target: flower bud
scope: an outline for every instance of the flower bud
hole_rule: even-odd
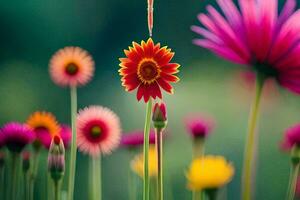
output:
[[[167,124],[167,120],[166,105],[163,103],[156,103],[154,107],[153,112],[152,120],[155,128],[158,129],[163,129],[165,128]]]
[[[27,173],[30,168],[30,153],[28,151],[24,151],[26,152],[23,152],[22,157],[22,168],[24,173]]]
[[[291,151],[291,159],[292,163],[296,165],[297,164],[300,162],[300,146],[298,145],[294,145],[294,146]]]
[[[65,150],[63,142],[61,138],[57,135],[53,137],[50,147],[48,157],[48,170],[50,173],[52,179],[56,181],[58,181],[63,177],[65,169]]]
[[[5,153],[4,152],[0,152],[0,169],[4,167],[5,161]]]

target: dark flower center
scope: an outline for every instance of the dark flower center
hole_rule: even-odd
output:
[[[69,63],[68,65],[67,63],[65,70],[68,75],[74,75],[78,73],[79,69],[78,65],[77,65],[74,63]]]
[[[99,138],[101,135],[102,131],[100,127],[100,126],[95,125],[95,126],[92,127],[90,131],[90,134],[92,138]]]
[[[259,73],[263,75],[267,78],[268,77],[276,77],[278,75],[278,71],[273,67],[267,64],[263,63],[257,63],[255,64],[254,65],[254,69]]]
[[[157,79],[159,77],[160,71],[157,65],[154,61],[143,61],[139,66],[138,71],[138,75],[141,81],[143,81],[145,83],[151,83]]]

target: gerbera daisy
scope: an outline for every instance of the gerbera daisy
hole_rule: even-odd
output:
[[[293,126],[288,128],[285,132],[285,134],[281,145],[284,150],[291,150],[295,145],[300,146],[300,123],[294,125]]]
[[[50,147],[51,141],[54,136],[60,132],[60,128],[56,119],[54,115],[48,112],[34,112],[28,119],[26,123],[29,127],[31,127],[36,135],[36,138],[35,145],[43,144],[47,149]]]
[[[296,4],[296,0],[287,0],[283,9],[279,16],[277,15],[278,0],[239,0],[240,10],[236,7],[232,0],[217,0],[220,7],[223,12],[224,16],[219,13],[216,9],[209,5],[207,8],[208,15],[202,13],[198,15],[198,19],[205,27],[192,26],[192,30],[205,38],[203,39],[195,39],[194,43],[210,50],[223,58],[239,64],[250,65],[256,71],[266,77],[275,77],[280,85],[296,93],[300,93],[300,63],[298,57],[300,51],[299,34],[299,28],[300,12],[295,12]]]
[[[84,85],[90,81],[93,75],[94,71],[94,62],[92,58],[88,52],[78,47],[65,47],[54,54],[50,61],[50,74],[53,81],[58,85],[63,87],[68,86],[74,87],[76,86],[80,86]]]
[[[120,142],[121,130],[119,117],[115,113],[109,109],[101,106],[90,106],[80,111],[77,117],[77,143],[79,150],[90,155],[90,156],[97,157],[101,154],[108,154],[118,146]]]
[[[3,134],[4,136],[5,144],[9,151],[19,153],[23,150],[26,145],[31,143],[35,138],[34,134],[32,130],[29,126],[15,122],[11,122],[6,124],[1,128],[1,132],[0,134]]]
[[[185,122],[186,128],[189,134],[195,139],[199,138],[203,138],[207,137],[207,135],[211,133],[211,132],[214,127],[214,122],[211,118],[202,116],[200,115],[196,115],[198,116],[188,116],[185,120]]]
[[[170,62],[174,55],[170,48],[169,50],[166,46],[161,48],[159,43],[155,45],[150,37],[146,43],[143,41],[139,44],[135,42],[132,43],[133,47],[129,47],[129,50],[124,50],[126,58],[120,58],[121,63],[119,72],[122,77],[122,85],[125,87],[126,91],[131,91],[138,88],[137,93],[137,99],[139,100],[143,97],[145,102],[149,102],[148,101],[151,96],[154,100],[157,97],[162,98],[161,88],[162,88],[169,93],[173,94],[173,88],[170,84],[170,82],[176,82],[180,79],[176,76],[174,74],[178,73],[179,64]]]

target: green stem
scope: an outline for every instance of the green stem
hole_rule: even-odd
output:
[[[147,104],[146,110],[146,114],[144,132],[144,151],[143,149],[144,155],[144,176],[143,195],[143,200],[149,200],[149,184],[150,184],[148,168],[149,168],[148,162],[149,152],[149,142],[150,124],[151,120],[152,104],[152,98],[150,98]]]
[[[30,191],[29,186],[29,174],[28,172],[24,172],[23,176],[24,174],[23,180],[24,178],[23,184],[24,182],[24,196],[25,200],[29,200],[30,196],[29,198],[29,189]]]
[[[38,172],[39,162],[40,153],[40,149],[36,149],[38,150],[34,150],[33,159],[33,163],[32,170],[30,176],[29,184],[30,192],[29,196],[30,200],[33,200],[34,198],[34,186],[36,177]]]
[[[206,195],[208,199],[209,200],[216,200],[217,198],[217,189],[209,189],[205,191]]]
[[[261,96],[265,78],[262,74],[258,73],[256,75],[256,94],[252,105],[248,123],[248,131],[246,144],[245,148],[244,159],[243,167],[242,186],[242,200],[251,200],[253,195],[253,192],[251,187],[253,183],[254,176],[253,171],[254,171],[255,159],[255,155],[258,143],[257,141],[258,137],[256,129],[259,113],[259,109]]]
[[[91,187],[91,193],[90,198],[93,200],[101,200],[102,198],[102,188],[101,181],[102,183],[101,176],[101,157],[94,157],[90,159],[91,164],[91,168],[90,181],[92,183]]]
[[[11,191],[11,200],[15,200],[18,198],[18,194],[19,178],[19,172],[18,174],[20,167],[20,154],[18,153],[12,153],[12,175],[11,182],[12,180]]]
[[[77,105],[77,91],[76,87],[72,87],[70,88],[71,104],[71,118],[72,132],[72,136],[71,151],[69,175],[68,190],[68,200],[73,200],[74,192],[75,179],[76,171],[76,156],[77,152],[76,135],[76,125]]]
[[[163,195],[164,197],[163,190],[163,140],[162,136],[163,132],[162,130],[157,130],[156,137],[156,144],[157,156],[158,160],[157,165],[158,173],[157,182],[158,200],[163,200]]]
[[[205,152],[205,147],[204,142],[205,142],[204,138],[195,138],[193,141],[193,159],[199,158],[204,156]],[[198,191],[193,191],[193,196],[195,196],[195,198],[198,198],[197,196],[199,196],[199,199],[204,199],[203,197],[203,193],[202,191],[196,192]]]
[[[60,181],[57,180],[53,180],[54,186],[54,200],[60,200],[61,194],[60,195],[61,188],[60,190],[61,186]]]
[[[287,198],[285,199],[290,200],[294,200],[295,192],[298,178],[299,170],[299,163],[297,164],[292,164],[291,168],[289,184],[287,196]]]
[[[137,191],[136,190],[136,186],[135,175],[131,170],[129,167],[128,174],[128,186],[129,196],[128,194],[129,200],[136,200]]]
[[[4,188],[5,180],[5,172],[4,174],[5,170],[5,167],[3,166],[1,167],[0,168],[0,199],[5,199],[5,188],[4,190],[5,186]]]

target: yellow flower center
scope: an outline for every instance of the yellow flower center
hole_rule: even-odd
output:
[[[150,84],[154,82],[160,75],[161,70],[160,70],[158,65],[154,60],[150,59],[143,59],[138,66],[138,68],[137,72],[139,79],[144,83],[146,83]]]
[[[97,138],[101,135],[102,131],[100,127],[98,126],[94,126],[91,128],[90,135],[91,133],[91,137],[96,138]]]
[[[72,62],[70,63],[69,63],[66,65],[65,70],[68,75],[73,75],[78,74],[76,73],[80,70],[79,69],[78,65]]]

